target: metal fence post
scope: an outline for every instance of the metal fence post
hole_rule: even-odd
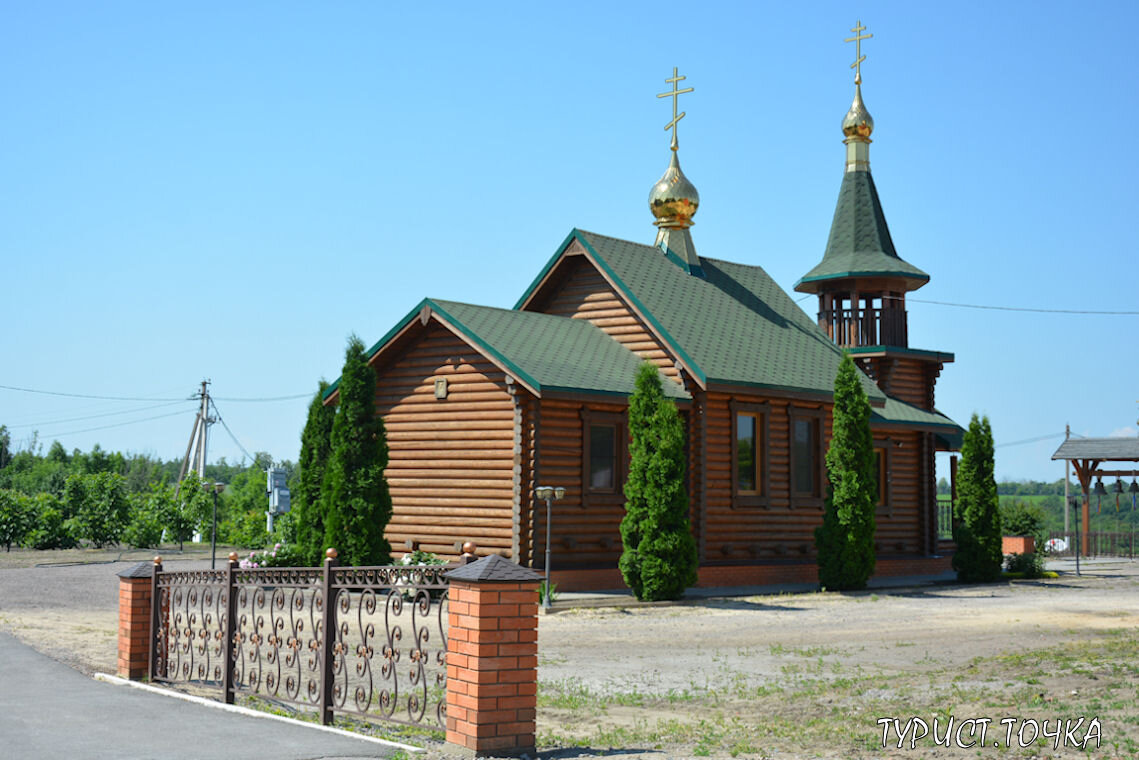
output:
[[[338,554],[336,548],[328,548],[323,566],[322,589],[323,608],[322,613],[322,623],[320,715],[322,725],[330,725],[333,721],[332,699],[333,695],[333,672],[332,668],[336,635],[336,615],[335,611],[336,601],[334,597],[333,570],[338,564],[337,558]]]
[[[226,573],[226,616],[223,649],[224,654],[223,677],[223,688],[224,700],[226,704],[233,704],[235,699],[234,669],[238,653],[236,647],[237,580],[238,556],[236,552],[230,552]]]
[[[160,643],[159,636],[161,629],[160,613],[161,609],[161,601],[159,589],[159,576],[162,571],[162,556],[156,556],[153,561],[151,596],[151,608],[148,662],[148,677],[152,682],[157,676],[156,669],[158,650],[161,645],[165,659],[166,647],[165,636]]]

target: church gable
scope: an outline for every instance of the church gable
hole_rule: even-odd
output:
[[[637,312],[629,304],[627,300],[605,277],[590,258],[579,241],[573,240],[545,275],[520,303],[518,309],[589,321],[631,352],[657,366],[663,375],[678,383],[682,382],[675,358]]]
[[[385,421],[390,460],[385,473],[395,509],[385,534],[396,550],[419,548],[445,557],[458,556],[457,544],[472,539],[481,547],[513,557],[518,550],[515,536],[516,496],[514,487],[515,451],[515,403],[508,387],[506,373],[437,320],[416,320],[401,334],[399,343],[373,355],[373,365],[377,372],[376,411]]]

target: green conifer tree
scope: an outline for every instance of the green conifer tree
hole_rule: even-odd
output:
[[[876,506],[878,489],[872,435],[870,428],[870,405],[853,360],[846,354],[839,366],[834,385],[834,403],[832,415],[832,438],[825,458],[830,486],[826,500],[822,526],[815,529],[820,585],[825,589],[848,590],[864,588],[875,567],[874,539]]]
[[[358,337],[352,336],[349,341],[345,361],[338,388],[338,407],[331,431],[331,453],[321,490],[321,499],[324,524],[324,546],[338,549],[341,564],[370,565],[390,564],[392,548],[384,536],[384,530],[392,515],[392,503],[384,472],[389,457],[383,420],[375,413],[375,372],[368,364],[364,346]]]
[[[957,544],[957,550],[953,558],[953,567],[962,582],[991,582],[1001,579],[1002,553],[1002,532],[997,489],[994,473],[994,445],[988,416],[980,418],[974,412],[968,429],[964,435],[957,475],[957,502],[955,506],[955,522],[954,539]]]
[[[629,402],[630,468],[624,488],[626,513],[620,525],[623,547],[619,565],[626,583],[639,600],[677,599],[695,582],[697,573],[697,553],[689,522],[689,505],[685,482],[684,429],[675,405],[664,397],[659,372],[655,366],[645,363],[637,372],[634,392]]]
[[[305,562],[311,565],[320,564],[323,556],[325,531],[324,518],[322,511],[321,488],[326,472],[331,453],[331,434],[336,410],[334,406],[323,404],[323,397],[329,384],[321,379],[317,393],[310,404],[307,420],[301,436],[301,447],[296,489],[292,496],[291,512],[296,534],[295,543]]]

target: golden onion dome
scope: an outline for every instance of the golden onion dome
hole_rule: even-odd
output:
[[[856,80],[856,92],[853,102],[842,123],[842,131],[847,138],[869,138],[874,128],[874,121],[863,103],[860,86],[860,76]]]
[[[687,228],[693,224],[692,219],[699,206],[699,196],[697,190],[680,169],[676,148],[674,147],[669,167],[661,178],[652,187],[649,197],[650,209],[656,220],[653,224],[663,227]]]

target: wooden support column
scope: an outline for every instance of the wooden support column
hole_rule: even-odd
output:
[[[1082,496],[1081,531],[1082,529],[1080,552],[1083,556],[1087,556],[1088,550],[1088,534],[1090,527],[1090,503],[1089,492],[1091,485],[1091,479],[1100,462],[1096,460],[1071,460],[1081,486]]]

